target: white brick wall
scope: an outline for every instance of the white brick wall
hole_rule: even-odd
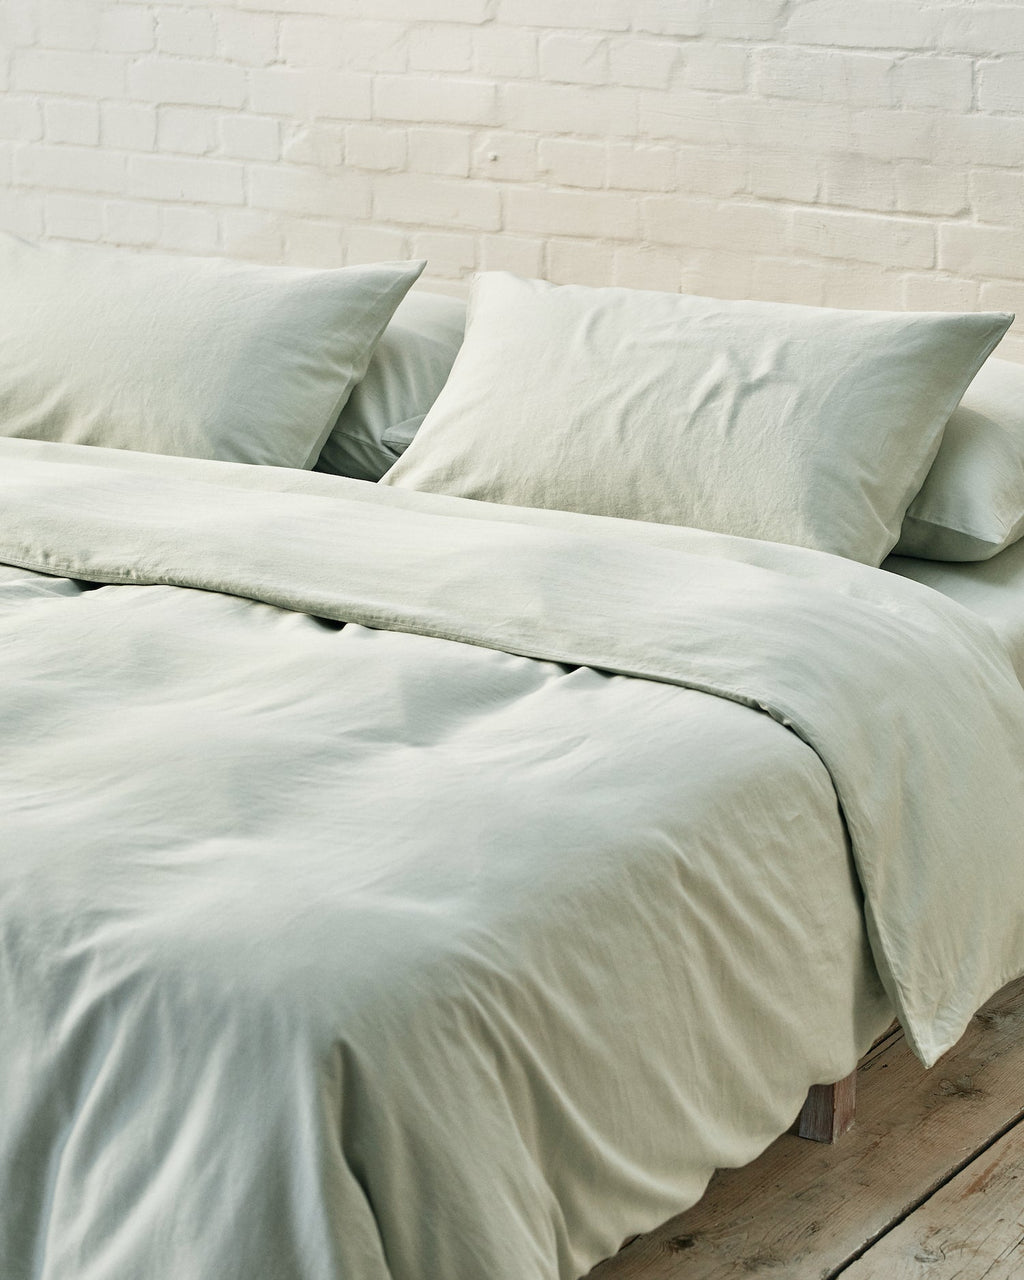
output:
[[[278,261],[330,264],[421,254],[434,286],[459,292],[474,269],[499,268],[557,279],[852,306],[1024,309],[1024,0],[368,0],[0,0],[0,224],[23,234]],[[1024,319],[1004,343],[1001,353],[1024,361]]]

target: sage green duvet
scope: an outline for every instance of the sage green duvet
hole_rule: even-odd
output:
[[[1023,969],[1024,695],[1002,647],[983,623],[923,586],[821,553],[620,520],[516,510],[303,473],[20,441],[0,442],[0,1158],[0,1276],[23,1280],[574,1280],[624,1239],[697,1200],[714,1167],[748,1161],[790,1122],[809,1083],[842,1077],[896,1009],[926,1063],[950,1045],[986,995]]]

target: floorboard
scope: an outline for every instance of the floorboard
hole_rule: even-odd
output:
[[[962,1041],[927,1073],[912,1056],[899,1032],[886,1038],[863,1060],[858,1072],[856,1125],[832,1148],[784,1134],[751,1166],[717,1173],[700,1203],[593,1269],[588,1280],[779,1280],[897,1280],[1024,1280],[1024,1174],[1020,1165],[1024,1122],[1024,978],[1003,990],[976,1015]],[[957,1249],[969,1251],[960,1265],[936,1271],[930,1252],[953,1258]],[[899,1271],[903,1258],[919,1268]]]

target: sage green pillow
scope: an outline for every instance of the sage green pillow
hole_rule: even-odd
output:
[[[978,372],[946,426],[941,447],[920,491],[908,508],[895,554],[920,558],[962,562],[987,560],[1024,536],[1024,366],[992,357]]]
[[[119,250],[32,243],[0,233],[0,435],[289,467],[311,467],[349,394],[364,373],[382,330],[425,264],[405,262],[325,270],[264,266],[227,260],[135,254]]]
[[[315,469],[352,478],[378,481],[409,444],[448,377],[462,341],[465,326],[466,304],[462,299],[412,289],[402,302],[379,340],[364,377],[355,388],[327,440]]]
[[[827,551],[877,566],[896,543],[902,520],[938,450],[943,429],[960,396],[1013,318],[1001,313],[960,314],[853,311],[549,283],[486,272],[473,283],[465,340],[444,388],[406,451],[381,483],[515,505],[545,507],[683,525]]]

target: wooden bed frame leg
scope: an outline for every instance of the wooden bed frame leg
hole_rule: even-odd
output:
[[[849,1129],[854,1122],[856,1086],[856,1070],[843,1079],[833,1084],[812,1086],[795,1125],[795,1132],[802,1138],[820,1142],[833,1143]]]

